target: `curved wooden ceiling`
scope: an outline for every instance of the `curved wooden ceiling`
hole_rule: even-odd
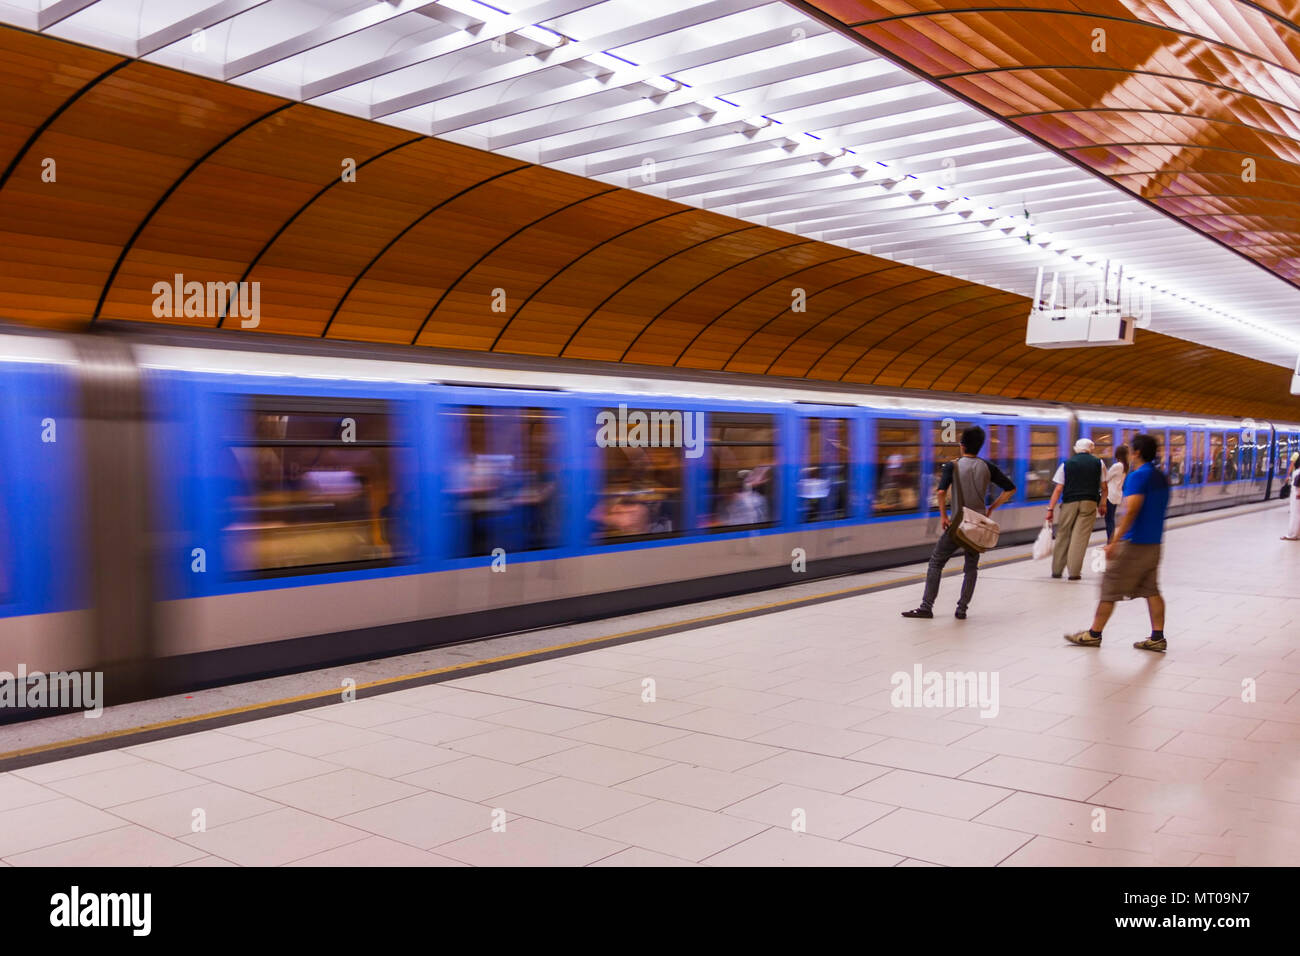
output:
[[[877,48],[1289,281],[1300,284],[1300,0],[896,0],[810,0],[819,9]]]
[[[1026,298],[549,169],[5,27],[0,35],[0,205],[0,317],[54,327],[114,318],[240,329],[238,318],[214,315],[155,319],[153,285],[181,273],[186,280],[259,282],[262,331],[345,339],[769,374],[878,385],[1284,419],[1300,418],[1286,369],[1150,332],[1140,332],[1136,346],[1110,350],[1035,350],[1024,344]],[[341,177],[345,159],[356,162],[355,182]],[[792,311],[795,290],[802,290],[807,311]],[[42,180],[52,159],[55,181]]]

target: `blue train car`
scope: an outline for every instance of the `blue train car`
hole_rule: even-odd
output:
[[[757,589],[921,559],[940,531],[934,494],[942,464],[958,456],[961,430],[979,423],[989,436],[983,452],[1017,483],[1015,498],[999,513],[1005,545],[1030,540],[1041,527],[1055,469],[1077,435],[1091,436],[1103,456],[1141,429],[1160,436],[1180,512],[1262,499],[1298,428],[1149,413],[620,366],[169,331],[128,329],[87,350],[78,339],[23,335],[27,356],[0,363],[0,436],[12,462],[0,489],[1,581],[10,596],[2,619],[4,659],[50,669],[99,660],[148,673],[151,688],[190,687]],[[61,422],[58,445],[43,447],[36,426],[50,410]],[[115,374],[89,373],[87,357]]]

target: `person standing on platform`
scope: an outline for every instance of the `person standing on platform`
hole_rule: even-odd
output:
[[[955,536],[956,525],[947,513],[948,490],[954,481],[960,481],[962,506],[980,514],[990,514],[1013,496],[1017,486],[994,464],[977,456],[985,441],[985,432],[979,425],[963,430],[961,437],[962,456],[954,462],[947,462],[943,466],[936,494],[942,532],[933,550],[929,563],[923,599],[919,607],[902,613],[905,618],[931,619],[944,567],[958,549],[965,550],[964,579],[955,614],[956,619],[966,619],[978,576],[979,552],[963,548]],[[1002,488],[1002,494],[984,510],[990,484]],[[954,515],[958,522],[961,515]]]
[[[1052,564],[1052,578],[1060,578],[1068,563],[1071,580],[1079,580],[1085,555],[1096,517],[1106,513],[1106,503],[1102,493],[1105,469],[1100,459],[1091,454],[1095,444],[1089,439],[1081,437],[1074,445],[1074,455],[1059,466],[1053,478],[1055,485],[1046,514],[1047,521],[1052,521],[1059,500],[1061,507]]]
[[[1164,630],[1166,605],[1158,587],[1158,569],[1161,557],[1163,529],[1169,500],[1168,478],[1153,464],[1158,460],[1159,444],[1155,437],[1140,433],[1132,440],[1132,452],[1137,464],[1125,481],[1123,504],[1124,512],[1117,531],[1117,539],[1106,546],[1107,567],[1102,580],[1100,598],[1090,630],[1065,635],[1066,640],[1076,645],[1095,647],[1101,644],[1103,630],[1118,600],[1146,597],[1152,630],[1149,638],[1134,643],[1136,649],[1164,652],[1167,646]]]
[[[1297,466],[1300,462],[1300,453],[1293,453],[1291,459],[1286,481],[1290,486],[1289,516],[1288,529],[1281,539],[1291,541],[1300,540],[1300,489],[1296,488],[1297,470]]]
[[[1113,541],[1117,511],[1123,497],[1123,485],[1129,469],[1128,462],[1128,447],[1121,444],[1115,450],[1115,460],[1106,471],[1107,506],[1104,514],[1108,545]]]

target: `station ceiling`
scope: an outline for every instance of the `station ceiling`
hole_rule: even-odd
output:
[[[1300,296],[1288,231],[1286,189],[1295,90],[1293,0],[1014,0],[1003,4],[966,0],[836,0],[817,5],[779,0],[198,0],[0,0],[0,21],[190,73],[530,162],[1022,295],[1032,295],[1039,266],[1086,290],[1120,271],[1156,331],[1290,367],[1300,351]],[[1232,186],[1225,142],[1259,165],[1250,188]],[[1231,193],[1258,197],[1236,212],[1223,205]],[[1108,161],[1088,145],[1097,139],[1116,150]],[[1090,25],[1104,30],[1105,53],[1096,52]],[[1123,148],[1129,139],[1152,145],[1145,152]],[[1034,72],[1038,64],[1079,68]],[[1162,111],[1124,110],[1144,102]]]
[[[810,0],[809,5],[926,77],[1260,265],[1292,284],[1300,283],[1300,0],[1000,0]]]
[[[26,31],[0,27],[0,309],[0,317],[55,327],[113,318],[239,329],[239,316],[155,314],[157,283],[173,280],[258,282],[262,332],[780,375],[832,381],[1295,420],[1300,410],[1287,393],[1290,370],[1145,329],[1131,348],[1039,351],[1023,345],[1028,301],[1023,295],[525,161]],[[355,182],[340,174],[346,161],[356,164]]]

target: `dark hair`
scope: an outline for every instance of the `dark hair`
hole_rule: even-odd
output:
[[[1130,470],[1129,461],[1129,450],[1126,445],[1122,444],[1115,448],[1115,457],[1116,461],[1122,464],[1126,473]]]
[[[1159,451],[1159,443],[1157,437],[1143,433],[1134,437],[1131,444],[1134,452],[1145,462],[1155,464]]]
[[[961,445],[964,451],[973,455],[979,453],[983,446],[985,441],[985,433],[982,427],[977,425],[966,428],[962,433],[961,438]]]

